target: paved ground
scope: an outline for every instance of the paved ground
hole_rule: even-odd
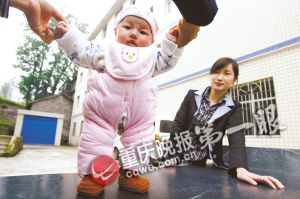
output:
[[[15,176],[24,175],[47,174],[70,173],[77,173],[77,147],[65,146],[53,146],[31,145],[25,145],[23,150],[18,154],[14,157],[0,157],[0,176]]]

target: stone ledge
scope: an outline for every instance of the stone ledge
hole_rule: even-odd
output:
[[[9,137],[10,137],[10,140],[5,150],[4,147],[0,152],[0,158],[1,156],[6,157],[12,157],[16,155],[17,153],[23,149],[23,138],[18,136],[8,136],[5,137],[1,136],[0,139],[3,140],[7,139],[8,141]]]

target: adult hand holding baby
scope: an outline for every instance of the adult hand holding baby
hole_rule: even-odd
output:
[[[45,0],[11,0],[10,2],[10,6],[14,7],[24,12],[30,27],[42,40],[48,44],[49,44],[53,41],[54,37],[54,30],[49,26],[49,22],[51,18],[53,18],[58,21],[60,21],[64,20],[64,19],[60,12],[59,12],[49,3]]]
[[[68,31],[70,27],[70,26],[67,22],[63,21],[59,21],[54,31],[54,38],[57,39],[61,38],[67,31],[68,33]]]
[[[183,47],[189,43],[191,41],[196,38],[198,33],[200,30],[200,26],[195,25],[188,22],[183,18],[179,21],[179,28],[178,33],[177,44],[179,48]]]

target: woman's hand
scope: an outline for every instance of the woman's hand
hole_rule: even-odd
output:
[[[252,173],[247,170],[243,168],[240,167],[236,169],[237,173],[237,179],[253,185],[256,186],[257,184],[257,182],[262,182],[267,184],[274,189],[283,189],[285,188],[283,184],[280,181],[273,177],[269,176],[264,176],[258,175],[254,173]]]

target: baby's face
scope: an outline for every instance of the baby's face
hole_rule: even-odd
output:
[[[149,26],[148,22],[141,18],[133,16],[126,16],[118,25],[116,29],[116,39],[118,42],[128,46],[139,47],[145,47],[151,45],[153,42],[153,37],[150,25]]]

